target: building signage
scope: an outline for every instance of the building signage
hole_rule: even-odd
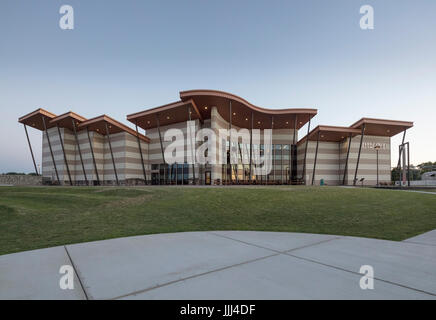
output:
[[[363,148],[366,149],[373,149],[377,146],[381,147],[379,148],[385,150],[389,150],[389,148],[388,143],[384,143],[368,142],[364,142],[363,144]]]

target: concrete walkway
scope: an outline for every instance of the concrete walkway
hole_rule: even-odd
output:
[[[44,249],[0,256],[0,299],[436,299],[436,231],[402,242],[324,235],[287,233],[226,231],[162,234],[123,238]],[[58,284],[63,275],[58,272],[62,265],[71,265],[75,270],[73,290],[62,290]],[[362,290],[359,284],[363,275],[358,272],[362,265],[371,265],[374,271],[374,289]]]

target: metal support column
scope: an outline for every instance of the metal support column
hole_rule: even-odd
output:
[[[88,127],[86,127],[86,129],[88,140],[90,147],[93,163],[95,173],[97,180],[98,185],[100,185],[100,180],[98,170],[96,163],[94,151],[92,143],[90,136]]]
[[[137,126],[137,122],[135,119],[135,126],[137,135],[137,139],[138,145],[141,161],[143,171],[144,181],[145,185],[147,185],[147,179],[145,166],[143,156],[141,144],[139,136],[138,125]]]
[[[192,165],[193,175],[193,182],[194,186],[196,184],[195,171],[195,139],[196,141],[195,134],[195,130],[193,133],[192,131],[190,136],[191,154]],[[188,107],[188,112],[189,120],[191,123],[191,110],[189,106]],[[193,144],[192,138],[194,138],[194,142]],[[194,134],[194,137],[192,137],[192,134]]]
[[[410,157],[409,142],[407,142],[407,168],[408,172],[407,170],[408,187],[410,187]]]
[[[293,147],[295,144],[295,140],[297,120],[297,116],[295,114],[293,133],[293,138],[291,143],[289,147],[289,159],[288,178],[288,183],[291,184],[292,182],[292,151]]]
[[[377,176],[376,185],[378,188],[379,184],[379,150],[380,149],[376,148],[376,170]]]
[[[106,134],[107,136],[110,149],[112,161],[115,174],[117,185],[119,185],[119,181],[117,172],[114,158],[113,153],[111,142],[111,140],[109,130],[107,123],[108,122],[105,122]]]
[[[272,143],[272,161],[273,179],[274,180],[273,182],[274,184],[276,183],[276,179],[275,162],[275,145],[276,144]],[[274,118],[275,117],[271,116],[271,129],[273,133],[274,123]],[[271,141],[273,142],[273,134],[272,132],[272,137]]]
[[[252,137],[253,124],[254,120],[254,115],[252,111],[251,113],[251,118],[250,135],[250,154],[249,171],[249,175],[250,173],[249,180],[250,185],[252,181],[252,156],[253,152]]]
[[[297,135],[298,117],[299,116],[295,115],[294,124],[293,135],[293,139],[292,144],[290,150],[290,159],[291,163],[290,168],[290,184],[292,184],[292,179],[296,177],[297,175],[297,148],[296,144],[297,142]],[[295,152],[295,156],[294,158],[294,154]]]
[[[319,144],[320,135],[320,131],[318,131],[317,140],[315,155],[313,171],[312,176],[312,180],[311,185],[315,184],[314,183],[315,176],[316,170],[317,157]]]
[[[70,185],[73,186],[73,182],[72,181],[69,167],[66,155],[64,146],[64,142],[63,142],[59,126],[57,123],[57,129],[59,138],[61,145],[62,150],[64,159],[64,161],[67,171],[69,179]]]
[[[238,166],[236,163],[236,168],[234,171],[234,167],[232,163],[231,164],[232,156],[232,137],[231,133],[232,127],[232,103],[230,99],[229,104],[229,126],[230,130],[229,135],[229,144],[230,166],[231,168],[230,172],[231,180],[233,183],[232,172],[235,172],[235,177],[237,185],[239,183],[238,178]],[[237,160],[237,155],[236,158]]]
[[[164,181],[165,185],[167,183],[166,170],[166,164],[164,155],[163,144],[161,134],[159,118],[159,114],[155,114],[159,136],[161,149],[162,155],[162,159],[164,166]]]
[[[56,174],[57,179],[59,184],[61,184],[59,177],[59,176],[53,153],[51,144],[49,136],[47,129],[45,120],[44,116],[42,116],[42,120],[48,143],[50,152],[51,154],[52,160]]]
[[[85,169],[82,155],[79,142],[76,127],[76,125],[73,118],[72,120],[72,124],[73,130],[75,137],[76,143],[79,153],[79,155],[83,172],[86,184],[87,185],[89,185],[88,180],[87,178]]]
[[[354,178],[353,182],[353,186],[355,186],[357,181],[358,166],[359,166],[361,151],[364,136],[365,126],[365,122],[362,126],[361,136],[359,148],[358,156],[356,165]]]
[[[397,168],[400,168],[401,160],[402,150],[400,147],[399,153],[399,157],[398,161]],[[407,129],[406,128],[403,132],[403,136],[401,146],[403,146],[405,142],[405,138]]]
[[[27,126],[24,124],[23,124],[25,131],[28,143],[32,158],[35,171],[36,175],[39,176],[39,175],[36,164],[35,160],[34,155],[30,141],[27,129]]]
[[[293,145],[297,144],[296,143],[296,139],[297,127],[297,115],[295,115],[294,125],[293,132]]]
[[[351,146],[352,139],[352,135],[350,132],[349,139],[347,154],[346,161],[344,169],[344,173],[343,178],[342,185],[345,185],[346,175],[347,177],[348,171],[348,165],[349,157]]]
[[[311,119],[309,119],[307,131],[306,140],[305,150],[303,166],[302,175],[302,179],[304,182],[305,185],[306,181],[305,183],[306,168],[307,150],[308,149],[309,135],[310,129]]]

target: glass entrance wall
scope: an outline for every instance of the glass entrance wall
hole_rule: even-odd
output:
[[[272,171],[267,175],[255,175],[255,168],[260,161],[255,157],[263,157],[265,153],[264,146],[263,144],[259,145],[253,145],[252,166],[252,173],[251,182],[257,184],[287,184],[291,182],[291,171],[293,158],[291,154],[291,144],[273,144],[271,153],[272,161]],[[238,164],[230,165],[230,155],[228,151],[227,156],[227,164],[222,164],[222,184],[248,184],[250,180],[250,164],[243,164],[243,152],[249,157],[250,153],[250,144],[239,144],[238,153]]]
[[[296,158],[291,155],[291,148],[295,153],[296,147],[289,144],[273,144],[271,152],[272,162],[272,171],[267,175],[255,175],[256,162],[257,162],[265,155],[264,144],[253,145],[251,184],[287,184],[291,183],[291,179],[295,174],[291,171],[296,169]],[[217,183],[226,185],[237,184],[250,184],[250,164],[242,164],[245,156],[249,162],[250,152],[250,144],[240,144],[234,146],[234,150],[238,151],[237,158],[238,164],[230,164],[230,152],[227,153],[227,164],[221,165],[221,179],[213,178],[213,184]],[[178,163],[173,165],[163,164],[151,164],[152,173],[151,171],[152,184],[157,185],[178,185],[193,184],[192,164],[184,163]],[[202,171],[198,170],[196,174],[197,183],[205,184],[205,175],[206,167]],[[256,157],[261,157],[257,160]]]
[[[181,164],[174,164],[170,165],[166,164],[151,164],[152,173],[151,171],[152,183],[154,185],[177,185],[192,184],[189,174],[192,173],[192,166],[186,163]]]

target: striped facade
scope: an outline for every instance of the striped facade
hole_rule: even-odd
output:
[[[364,136],[360,157],[357,178],[359,180],[364,178],[363,185],[375,185],[377,182],[377,155],[373,145],[380,145],[378,165],[379,167],[379,183],[391,183],[391,164],[390,137]],[[317,159],[315,171],[314,185],[319,185],[322,179],[327,185],[341,185],[343,182],[349,143],[349,137],[340,142],[319,142]],[[345,177],[345,185],[353,185],[359,150],[361,135],[352,138],[348,162],[348,168]],[[311,184],[312,182],[317,141],[309,141],[307,149],[306,164],[305,184]],[[304,156],[306,145],[307,144],[303,143],[298,145],[298,174],[303,176],[304,160]]]
[[[116,183],[116,177],[109,145],[108,138],[95,132],[89,132],[89,138],[86,130],[78,131],[78,139],[82,156],[86,177],[91,184],[97,184],[98,178],[102,184],[111,185]],[[123,132],[110,135],[115,165],[118,179],[123,182],[134,179],[144,180],[143,172],[137,139],[133,135]],[[64,146],[66,158],[70,171],[72,181],[76,184],[84,184],[86,182],[74,133],[69,130],[64,128],[60,128],[61,136]],[[69,179],[57,128],[51,128],[47,130],[52,148],[55,162],[61,184],[69,184]],[[52,159],[48,142],[45,131],[43,135],[42,174],[43,178],[53,181],[57,180],[55,169]],[[144,159],[144,164],[149,175],[150,168],[148,157],[149,144],[141,143],[141,147]],[[95,159],[95,167],[89,141],[90,139]]]
[[[259,139],[260,145],[253,140],[253,154],[252,175],[251,180],[260,183],[266,183],[267,181],[281,183],[288,183],[290,179],[291,157],[291,147],[294,142],[298,141],[298,131],[295,131],[295,140],[294,137],[294,130],[290,129],[276,129],[272,128],[272,170],[268,176],[264,177],[254,175],[254,169],[255,163],[260,161],[255,161],[255,155],[260,154],[260,149],[264,142],[264,132],[261,130]],[[250,144],[244,144],[240,140],[238,145],[233,145],[233,149],[238,153],[238,165],[212,165],[212,179],[216,180],[237,182],[249,180],[249,165],[241,158],[243,154],[250,154]],[[212,107],[211,114],[211,127],[218,137],[219,129],[230,129],[230,123],[224,119],[219,113],[217,107]],[[240,130],[241,128],[232,124],[232,129]],[[216,149],[219,150],[219,140],[216,143]],[[229,145],[227,145],[225,150],[229,150]],[[246,122],[250,122],[249,118]]]
[[[386,184],[391,183],[391,137],[403,132],[403,143],[406,131],[413,126],[413,122],[367,118],[363,118],[348,127],[319,125],[310,131],[310,121],[317,114],[317,110],[307,108],[267,109],[256,106],[233,94],[212,90],[192,90],[180,92],[180,101],[128,115],[126,119],[136,126],[135,130],[105,115],[87,119],[71,111],[57,116],[41,108],[18,119],[25,129],[36,173],[38,171],[26,127],[32,127],[42,132],[42,175],[45,182],[66,185],[70,183],[77,185],[152,184],[294,184],[318,185],[322,183],[330,185],[353,185],[357,183],[365,185]],[[269,153],[263,140],[266,129],[272,133],[270,156],[272,160],[272,167],[268,174],[256,175],[257,166],[265,166],[258,157],[262,158]],[[215,146],[216,154],[206,148],[206,138],[196,142],[198,132],[201,128],[216,136]],[[164,152],[170,147],[174,150],[183,150],[183,157],[170,162],[171,154],[165,156]],[[217,157],[205,164],[195,163],[199,152]],[[188,123],[194,124],[192,131],[195,147],[193,152],[188,144]],[[298,133],[308,123],[308,134],[298,141]],[[219,136],[223,129],[228,133],[225,137]],[[242,142],[241,131],[246,133]],[[235,130],[228,134],[229,129]]]

